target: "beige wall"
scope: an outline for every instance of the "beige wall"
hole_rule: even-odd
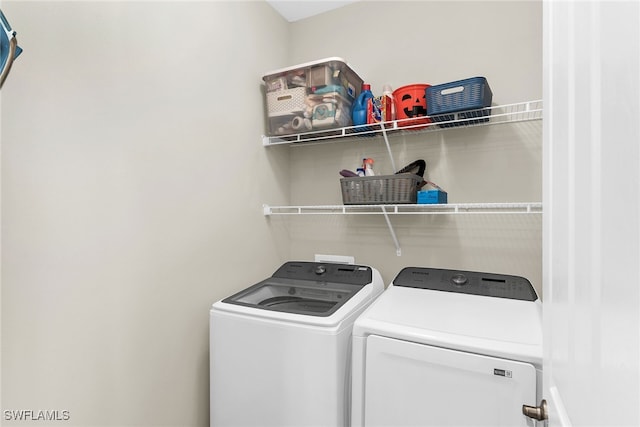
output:
[[[344,57],[378,95],[385,83],[395,88],[412,83],[438,84],[475,76],[485,76],[493,91],[494,104],[505,104],[542,99],[542,2],[485,2],[471,1],[375,2],[356,3],[314,18],[292,24],[292,60],[297,63],[330,56]],[[334,253],[356,256],[356,261],[377,267],[388,284],[404,266],[427,266],[513,274],[528,277],[541,294],[541,214],[524,216],[391,216],[402,252],[399,258],[383,217],[345,216],[294,217],[286,220],[291,228],[291,253],[294,258],[309,259],[315,253]],[[542,179],[542,121],[394,137],[390,140],[397,169],[419,158],[427,161],[427,177],[447,189],[450,202],[540,202]],[[394,173],[382,137],[345,143],[289,148],[292,158],[291,198],[295,204],[341,204],[338,170],[354,169],[363,157],[374,157],[377,174]]]
[[[526,275],[540,289],[540,220],[537,216],[491,217],[392,217],[404,254],[399,258],[381,217],[264,218],[261,204],[340,203],[337,170],[351,168],[365,154],[376,159],[378,172],[391,173],[381,140],[302,147],[261,147],[259,136],[264,133],[261,76],[266,71],[329,56],[343,56],[378,92],[382,84],[439,83],[481,74],[488,78],[497,103],[524,101],[541,97],[541,3],[507,2],[361,2],[318,17],[288,25],[264,2],[25,2],[4,0],[2,6],[24,49],[2,91],[2,410],[70,410],[71,419],[63,425],[92,426],[203,426],[208,424],[208,308],[212,302],[263,278],[285,259],[311,259],[314,253],[348,254],[381,270],[387,284],[403,266],[418,265],[473,269]],[[428,177],[448,189],[451,201],[541,201],[541,125],[529,123],[396,138],[392,149],[399,165],[421,157],[428,161]],[[3,421],[4,425],[43,424]]]
[[[270,227],[260,208],[264,199],[286,201],[282,182],[287,180],[287,153],[265,152],[261,144],[263,106],[261,93],[262,73],[286,63],[287,23],[264,2],[3,2],[2,7],[24,49],[2,91],[2,410],[69,410],[70,420],[56,424],[80,426],[201,426],[208,425],[208,309],[211,303],[271,273],[288,254],[288,244],[277,226]],[[7,421],[2,412],[2,425],[47,425],[51,423]]]

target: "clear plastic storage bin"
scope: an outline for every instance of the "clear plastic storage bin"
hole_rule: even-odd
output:
[[[351,126],[351,107],[361,90],[363,81],[342,58],[333,57],[294,66],[270,72],[264,75],[266,104],[267,132],[269,136],[288,135]]]

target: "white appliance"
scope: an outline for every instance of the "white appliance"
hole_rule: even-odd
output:
[[[534,407],[541,397],[542,365],[542,341],[541,304],[529,281],[521,277],[463,271],[408,267],[401,271],[387,289],[355,322],[353,336],[352,426],[492,426],[533,426],[535,421],[523,414],[523,405]]]
[[[343,426],[349,424],[350,375],[352,326],[356,318],[384,290],[384,284],[378,271],[368,266],[332,263],[300,262],[284,263],[272,276],[230,297],[214,303],[210,311],[210,424],[217,427],[244,426],[268,427],[303,426]]]

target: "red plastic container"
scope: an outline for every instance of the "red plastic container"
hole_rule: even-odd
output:
[[[398,88],[393,93],[396,109],[396,117],[399,127],[413,126],[430,123],[432,121],[427,117],[426,89],[431,86],[428,84],[413,84]],[[415,120],[406,120],[415,118]],[[418,119],[417,117],[424,117]]]

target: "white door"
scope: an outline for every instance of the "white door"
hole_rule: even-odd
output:
[[[512,427],[533,425],[522,413],[522,404],[534,405],[536,397],[536,369],[529,364],[425,345],[391,338],[371,335],[367,338],[366,357],[364,420],[367,427],[438,426],[508,426]]]
[[[636,426],[640,425],[640,159],[640,2],[634,1],[544,1],[544,127],[543,306],[544,328],[544,395],[549,405],[549,426]]]

